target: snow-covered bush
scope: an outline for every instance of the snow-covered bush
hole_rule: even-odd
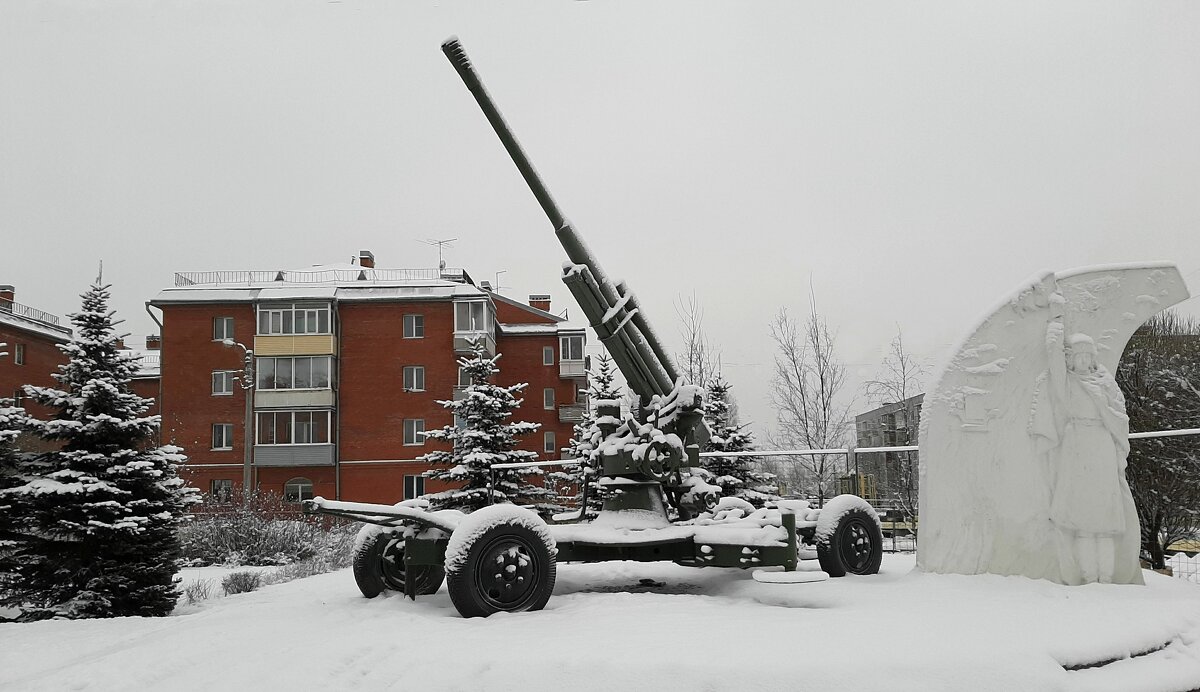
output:
[[[187,583],[184,587],[183,591],[185,599],[189,605],[194,605],[202,601],[207,600],[213,595],[214,580],[210,579],[198,579]]]
[[[189,566],[226,565],[267,566],[272,565],[287,565],[308,561],[337,569],[350,564],[357,525],[303,517],[297,514],[294,504],[282,502],[277,495],[254,495],[247,502],[240,499],[232,503],[208,502],[196,511],[193,519],[179,529],[183,560]]]
[[[258,589],[262,584],[262,574],[257,571],[245,570],[236,572],[226,575],[222,581],[222,589],[226,595],[231,595],[251,592]]]

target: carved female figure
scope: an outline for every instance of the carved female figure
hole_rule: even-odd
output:
[[[1124,496],[1129,493],[1124,478],[1128,450],[1128,420],[1122,395],[1112,375],[1096,361],[1096,346],[1091,337],[1079,333],[1070,335],[1063,344],[1064,326],[1059,318],[1049,322],[1046,339],[1050,365],[1040,388],[1033,432],[1050,442],[1049,473],[1052,489],[1049,515],[1058,532],[1063,580],[1069,583],[1112,582],[1120,559],[1117,549],[1125,532],[1139,528],[1127,521]],[[1050,412],[1040,410],[1048,403]]]

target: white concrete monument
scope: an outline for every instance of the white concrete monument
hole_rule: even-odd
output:
[[[943,573],[1021,575],[1068,584],[1098,582],[1143,583],[1138,561],[1139,523],[1125,475],[1129,427],[1122,395],[1113,377],[1125,345],[1137,327],[1154,314],[1189,297],[1177,268],[1165,262],[1088,268],[1036,277],[991,312],[955,351],[923,405],[920,436],[920,535],[917,564],[921,570]]]

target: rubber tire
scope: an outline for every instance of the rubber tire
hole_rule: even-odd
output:
[[[878,522],[866,510],[856,507],[847,511],[839,517],[837,525],[828,542],[821,541],[817,542],[817,553],[820,566],[831,577],[842,577],[849,573],[860,575],[874,574],[878,572],[882,559],[882,534]],[[865,563],[861,565],[849,564],[840,548],[849,547],[844,544],[855,539],[855,534],[860,538],[865,537],[870,543],[870,553]]]
[[[459,569],[447,571],[447,590],[454,605],[463,618],[486,617],[497,612],[523,612],[540,610],[546,605],[552,593],[556,577],[556,561],[548,548],[535,531],[521,524],[503,523],[489,528],[464,547],[466,557]],[[527,593],[513,604],[502,604],[482,592],[483,587],[480,582],[485,574],[482,570],[489,556],[495,557],[505,546],[521,548],[530,559],[533,572],[532,584],[526,588]]]
[[[367,598],[374,598],[386,590],[404,591],[403,540],[386,531],[378,534],[374,539],[364,543],[356,553],[353,562],[353,574],[361,593]],[[430,565],[417,568],[416,579],[416,594],[425,595],[434,593],[439,589],[446,575],[443,567]],[[392,565],[399,565],[398,569]]]

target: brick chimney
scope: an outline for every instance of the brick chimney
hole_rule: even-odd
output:
[[[11,285],[0,285],[0,309],[8,311],[12,311],[12,305],[15,300],[15,288]]]
[[[546,312],[550,312],[551,298],[550,294],[531,294],[529,298],[528,304],[532,307]]]
[[[116,341],[116,348],[119,350],[125,350],[126,346],[123,338],[118,338]]]
[[[161,350],[161,335],[147,335],[145,341],[145,346],[146,350]]]
[[[359,255],[359,266],[366,268],[375,268],[375,259],[373,253],[369,250],[360,250]]]

